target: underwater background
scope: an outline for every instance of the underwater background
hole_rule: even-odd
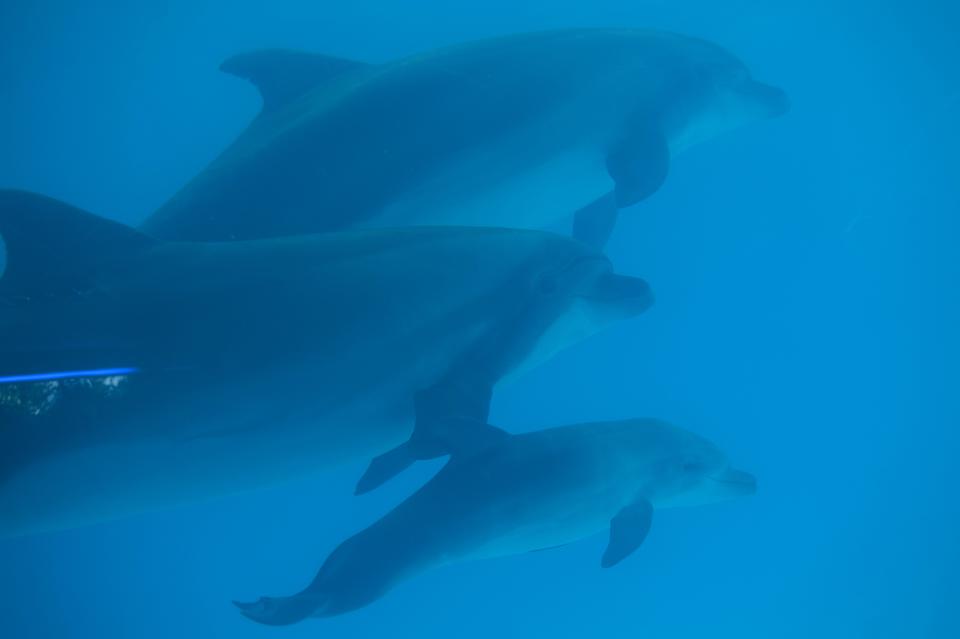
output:
[[[960,155],[960,5],[948,0],[891,1],[623,0],[447,3],[436,0],[320,2],[288,1],[69,2],[4,0],[0,7],[0,185],[41,192],[126,223],[137,224],[217,155],[257,113],[261,100],[251,85],[216,70],[232,54],[264,47],[294,48],[377,62],[480,37],[560,27],[653,27],[702,37],[732,50],[761,79],[786,89],[793,104],[787,115],[702,144],[681,155],[661,191],[623,215],[607,250],[619,272],[647,278],[658,296],[652,311],[579,344],[494,394],[492,422],[511,431],[643,415],[666,419],[714,440],[759,481],[757,495],[723,504],[661,512],[642,550],[613,570],[598,569],[604,536],[556,550],[435,570],[403,584],[388,596],[357,613],[285,628],[265,628],[240,617],[229,601],[300,590],[336,543],[371,522],[427,478],[441,463],[426,464],[370,496],[351,496],[364,462],[286,485],[64,532],[0,541],[0,636],[13,638],[122,637],[489,637],[960,637],[960,484],[957,460],[960,456]]]

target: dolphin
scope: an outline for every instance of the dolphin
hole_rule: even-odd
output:
[[[359,609],[377,600],[402,581],[431,568],[462,561],[511,555],[562,546],[609,529],[609,541],[600,563],[605,568],[617,564],[641,546],[650,529],[654,509],[705,504],[754,493],[756,484],[753,476],[730,467],[725,456],[714,444],[692,433],[658,420],[639,419],[559,427],[520,435],[500,433],[499,440],[480,449],[456,451],[448,464],[426,485],[374,524],[342,543],[330,555],[311,584],[297,595],[236,604],[245,616],[268,625],[292,624],[309,616],[328,617]]]
[[[783,91],[754,80],[744,64],[721,47],[702,40],[664,32],[626,29],[581,29],[516,35],[468,43],[379,65],[286,50],[267,50],[239,55],[224,62],[221,70],[252,81],[262,96],[263,110],[244,133],[202,172],[143,223],[144,232],[171,241],[246,239],[370,227],[443,224],[546,228],[575,212],[574,235],[589,244],[602,245],[613,228],[618,210],[647,198],[663,184],[673,157],[690,146],[746,124],[785,113],[789,102]]]
[[[639,314],[651,304],[651,293],[644,280],[613,274],[609,261],[596,250],[562,236],[536,231],[475,228],[384,229],[242,242],[208,243],[160,242],[132,229],[38,195],[0,191],[0,235],[5,246],[0,284],[0,535],[58,529],[149,508],[258,486],[392,449],[372,464],[357,491],[370,490],[418,459],[446,454],[450,437],[481,443],[496,433],[467,420],[486,420],[493,386],[612,322]]]

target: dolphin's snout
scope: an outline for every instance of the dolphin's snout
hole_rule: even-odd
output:
[[[646,281],[640,278],[621,275],[613,273],[605,273],[597,279],[592,289],[585,297],[594,301],[615,306],[621,309],[626,313],[632,315],[642,313],[651,307],[654,301],[652,289]]]
[[[751,495],[756,493],[757,489],[757,483],[756,479],[752,474],[732,468],[727,468],[722,472],[711,477],[712,480],[720,484],[733,495]]]
[[[779,88],[759,82],[751,80],[741,87],[740,92],[747,98],[761,106],[768,117],[772,118],[781,116],[790,110],[790,100],[786,92]]]

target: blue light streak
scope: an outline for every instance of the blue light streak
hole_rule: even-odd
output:
[[[7,384],[31,382],[44,381],[52,381],[65,379],[95,377],[125,376],[138,372],[137,368],[125,367],[120,368],[92,369],[88,370],[66,371],[30,374],[6,376],[0,376],[0,384]]]

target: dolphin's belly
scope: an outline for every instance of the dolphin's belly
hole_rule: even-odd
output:
[[[245,490],[322,471],[353,460],[374,456],[407,440],[413,427],[414,392],[430,386],[450,364],[450,359],[476,338],[477,327],[434,338],[429,347],[418,350],[414,358],[407,349],[391,349],[376,341],[349,349],[350,358],[303,363],[296,371],[253,365],[254,375],[240,374],[236,378],[198,375],[188,384],[170,388],[137,387],[137,393],[104,399],[97,411],[104,419],[97,423],[74,423],[77,411],[65,410],[60,418],[24,420],[15,427],[45,431],[43,437],[0,437],[9,455],[0,458],[0,536],[60,529]],[[144,379],[133,376],[129,383],[138,384]]]
[[[271,351],[266,359],[247,359],[209,373],[202,370],[131,376],[123,392],[77,405],[64,405],[55,413],[17,419],[17,423],[0,425],[0,536],[64,528],[257,487],[381,453],[407,440],[413,427],[414,392],[433,386],[457,358],[490,328],[485,320],[448,326],[424,311],[425,329],[412,333],[392,324],[379,327],[381,335],[340,331],[307,355],[292,348],[281,358]]]
[[[484,559],[502,557],[558,547],[582,540],[607,530],[612,516],[623,505],[611,495],[585,495],[582,500],[571,494],[571,502],[560,504],[550,510],[540,509],[541,516],[494,529],[490,534],[480,537],[475,547],[464,553],[462,560]]]
[[[0,477],[0,536],[32,533],[67,528],[135,513],[233,493],[300,477],[378,453],[403,441],[412,429],[412,411],[396,410],[371,402],[367,405],[341,406],[333,410],[313,409],[282,417],[279,410],[272,415],[256,414],[257,408],[249,403],[237,405],[237,413],[249,412],[249,419],[224,415],[214,423],[171,426],[168,433],[156,433],[157,428],[133,424],[118,425],[141,433],[134,437],[102,437],[59,449],[24,450],[25,459]],[[280,408],[284,398],[271,397]]]
[[[436,502],[432,497],[413,503],[403,522],[421,527],[426,519],[439,532],[431,538],[436,547],[426,552],[432,558],[429,563],[444,563],[501,557],[557,547],[578,541],[607,530],[611,519],[631,498],[631,493],[624,483],[577,451],[561,453],[556,455],[513,458],[509,465],[496,468],[497,476],[483,484],[475,483],[476,468],[456,470],[457,475],[443,491],[444,497]],[[449,495],[464,494],[455,508],[448,506]],[[515,464],[521,464],[526,467],[519,471]],[[445,504],[440,510],[435,507],[437,503]]]
[[[610,191],[612,183],[599,150],[586,146],[569,148],[556,153],[544,151],[524,152],[525,140],[513,140],[455,160],[425,182],[405,192],[363,225],[368,226],[455,225],[542,229],[556,225],[572,215],[575,211]]]

